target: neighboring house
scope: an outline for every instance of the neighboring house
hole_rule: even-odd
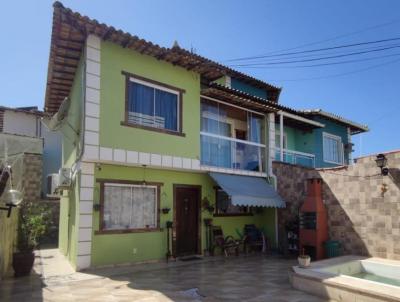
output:
[[[322,162],[349,163],[349,156],[342,150],[349,143],[348,134],[364,131],[368,128],[319,112],[303,112],[285,107],[277,103],[281,89],[180,48],[177,44],[170,48],[164,48],[74,13],[57,1],[54,5],[53,24],[45,105],[45,112],[55,114],[63,102],[68,111],[63,128],[63,166],[71,169],[72,186],[64,190],[61,199],[59,248],[76,268],[163,259],[170,248],[175,257],[193,254],[203,254],[208,246],[208,233],[203,219],[212,219],[214,225],[220,225],[226,235],[238,236],[246,224],[255,224],[264,230],[272,247],[277,245],[277,208],[284,207],[284,203],[273,188],[272,161],[278,159],[311,166],[325,166]],[[173,221],[171,243],[167,242],[166,224]],[[333,139],[342,129],[346,134],[341,141]],[[300,160],[293,151],[301,151],[305,158]],[[297,160],[291,160],[292,153]]]
[[[368,127],[351,121],[336,115],[318,109],[316,110],[298,110],[297,114],[320,124],[316,126],[313,130],[305,129],[299,124],[291,124],[289,119],[287,124],[283,121],[283,147],[284,145],[283,159],[281,159],[280,148],[280,131],[276,132],[276,160],[310,167],[321,168],[352,164],[352,158],[353,146],[351,136],[357,134],[368,131]],[[279,118],[276,127],[280,129]]]
[[[38,138],[42,139],[43,143],[42,160],[42,178],[41,182],[42,186],[41,192],[43,197],[46,197],[47,189],[47,175],[54,173],[58,173],[58,171],[61,166],[61,157],[62,137],[60,133],[51,131],[43,124],[43,119],[47,119],[43,112],[39,111],[37,107],[29,107],[13,108],[0,106],[0,133],[11,134],[19,136]]]

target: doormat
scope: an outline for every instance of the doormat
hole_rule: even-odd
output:
[[[197,256],[190,256],[182,258],[178,259],[181,261],[189,261],[202,260],[202,258]]]

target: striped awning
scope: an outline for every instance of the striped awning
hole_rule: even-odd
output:
[[[230,196],[232,204],[238,206],[251,206],[283,208],[285,207],[285,203],[271,184],[269,184],[265,178],[259,177],[236,175],[211,172],[209,174],[220,187]]]

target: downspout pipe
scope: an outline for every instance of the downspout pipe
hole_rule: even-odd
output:
[[[82,71],[81,78],[81,94],[82,98],[80,103],[81,107],[81,125],[80,130],[81,130],[79,134],[80,135],[79,139],[80,139],[78,147],[79,152],[75,161],[71,168],[72,171],[73,169],[72,179],[75,179],[77,173],[79,169],[78,170],[77,166],[80,162],[83,156],[84,152],[84,142],[85,124],[86,108],[85,104],[86,96],[86,88],[85,90],[86,84],[86,47],[85,45],[83,52],[83,63],[81,73]]]
[[[277,190],[277,179],[276,175],[274,175],[272,167],[272,158],[274,157],[275,151],[275,113],[269,113],[265,118],[265,129],[267,129],[266,133],[267,133],[266,137],[267,141],[265,153],[266,157],[265,161],[266,163],[267,179],[269,183],[273,182],[274,189]],[[276,246],[279,246],[278,242],[279,238],[278,225],[278,211],[275,207],[275,238]]]

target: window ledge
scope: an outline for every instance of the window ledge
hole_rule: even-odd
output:
[[[163,228],[146,228],[142,229],[130,229],[112,230],[101,230],[95,231],[94,235],[98,235],[117,234],[138,233],[157,232],[163,232]]]
[[[184,137],[187,135],[184,133],[171,130],[158,128],[147,126],[136,124],[129,123],[125,121],[121,121],[120,125],[121,124],[123,126],[130,127],[147,130],[157,132],[173,135]]]
[[[216,214],[213,214],[213,217],[233,217],[250,216],[254,216],[254,214],[252,213],[220,213]]]

